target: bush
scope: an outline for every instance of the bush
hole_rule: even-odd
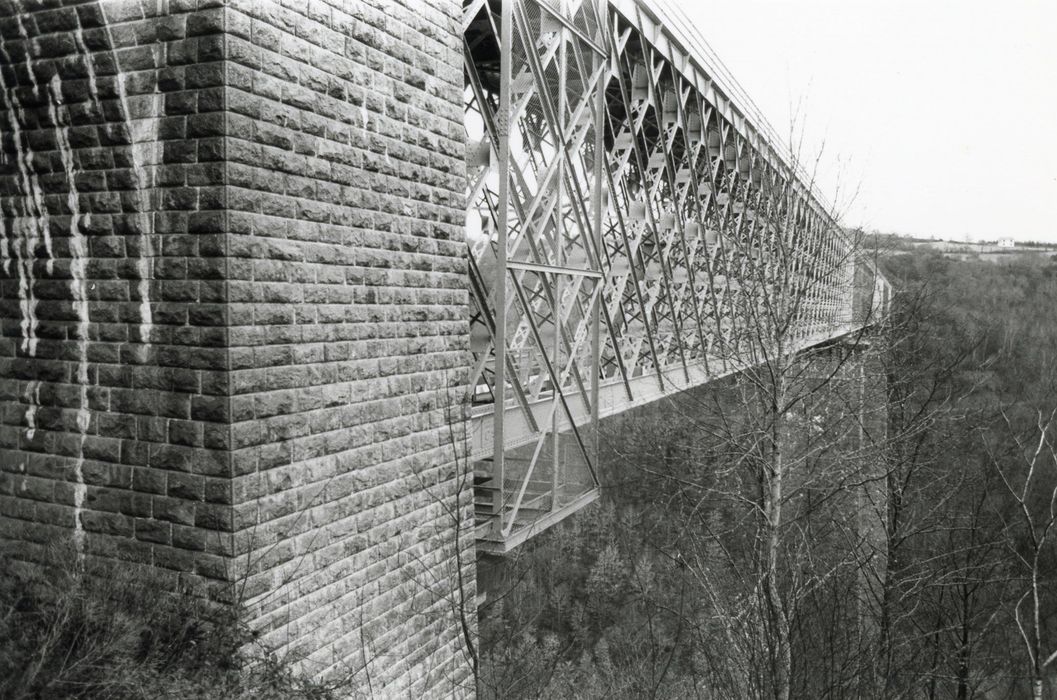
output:
[[[250,659],[245,651],[254,637],[231,607],[214,605],[188,594],[165,594],[157,573],[143,567],[118,571],[114,562],[80,564],[68,545],[52,545],[48,563],[23,574],[11,573],[10,562],[0,562],[0,697],[7,699],[96,698],[144,699],[228,698],[330,700],[335,688],[298,678],[287,663],[273,654],[261,653]]]

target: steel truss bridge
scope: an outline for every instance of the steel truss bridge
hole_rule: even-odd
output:
[[[861,255],[797,163],[699,39],[673,9],[645,0],[466,0],[464,7],[467,243],[470,255],[472,376],[470,437],[479,551],[502,553],[598,498],[598,420],[714,380],[782,353],[793,353],[856,332],[885,311],[888,285]]]

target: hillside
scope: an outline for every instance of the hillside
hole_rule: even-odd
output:
[[[479,686],[484,697],[771,697],[776,631],[769,628],[761,573],[775,567],[792,639],[792,697],[916,697],[921,688],[932,688],[937,697],[1002,697],[1027,693],[1032,665],[1017,624],[1016,610],[1028,615],[1033,574],[1040,593],[1037,619],[1043,652],[1057,650],[1057,576],[1053,541],[1038,543],[1049,497],[1057,483],[1057,423],[1047,419],[1057,407],[1057,263],[1044,256],[995,264],[932,250],[885,255],[884,269],[898,289],[893,319],[855,363],[833,348],[803,376],[822,377],[823,362],[857,372],[875,393],[860,412],[839,381],[815,383],[783,426],[800,437],[786,446],[790,473],[780,555],[773,563],[761,562],[759,475],[757,410],[744,383],[735,381],[604,425],[606,487],[602,501],[508,560],[487,560],[482,585],[488,597],[481,609],[482,669]],[[1042,439],[1042,447],[1021,508],[1031,450]]]

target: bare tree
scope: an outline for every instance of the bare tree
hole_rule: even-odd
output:
[[[1025,573],[1025,588],[1014,607],[1014,618],[1028,658],[1033,699],[1043,699],[1046,668],[1057,659],[1057,644],[1045,640],[1042,598],[1047,577],[1052,579],[1052,572],[1045,568],[1046,555],[1052,556],[1054,527],[1057,521],[1057,407],[1047,414],[1037,409],[1033,433],[1028,440],[1019,435],[1006,411],[1001,413],[1015,447],[1012,458],[1006,459],[989,447],[991,461],[1016,506],[1016,521],[1008,523],[1012,534],[1008,544]]]
[[[724,500],[741,528],[751,533],[744,552],[736,553],[721,543],[718,551],[734,585],[721,586],[716,577],[715,546],[690,547],[698,555],[687,563],[714,604],[731,648],[741,648],[758,661],[758,675],[741,674],[740,692],[786,700],[793,690],[794,640],[801,603],[837,576],[851,575],[863,562],[849,551],[861,545],[862,534],[844,526],[850,519],[822,515],[871,479],[865,452],[862,359],[855,349],[874,320],[873,279],[869,278],[865,303],[848,293],[863,276],[861,236],[834,228],[830,216],[805,199],[795,180],[774,181],[753,186],[731,175],[728,185],[731,195],[708,210],[708,224],[717,241],[709,269],[717,328],[714,350],[723,364],[737,372],[726,399],[710,407],[694,392],[676,399],[684,415],[721,443],[722,462],[709,465],[720,476],[696,481],[668,473],[667,478],[682,480],[690,515],[708,512]],[[722,539],[731,529],[706,535],[706,540]],[[707,407],[714,419],[701,418]]]

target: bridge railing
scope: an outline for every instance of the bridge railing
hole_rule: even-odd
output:
[[[636,1],[479,0],[465,4],[467,171],[467,241],[470,253],[474,412],[471,450],[476,461],[479,543],[488,550],[504,551],[597,497],[597,420],[615,413],[861,328],[876,315],[884,279],[866,268],[854,237],[842,231],[794,162],[733,103],[691,51],[659,23],[660,15]]]

